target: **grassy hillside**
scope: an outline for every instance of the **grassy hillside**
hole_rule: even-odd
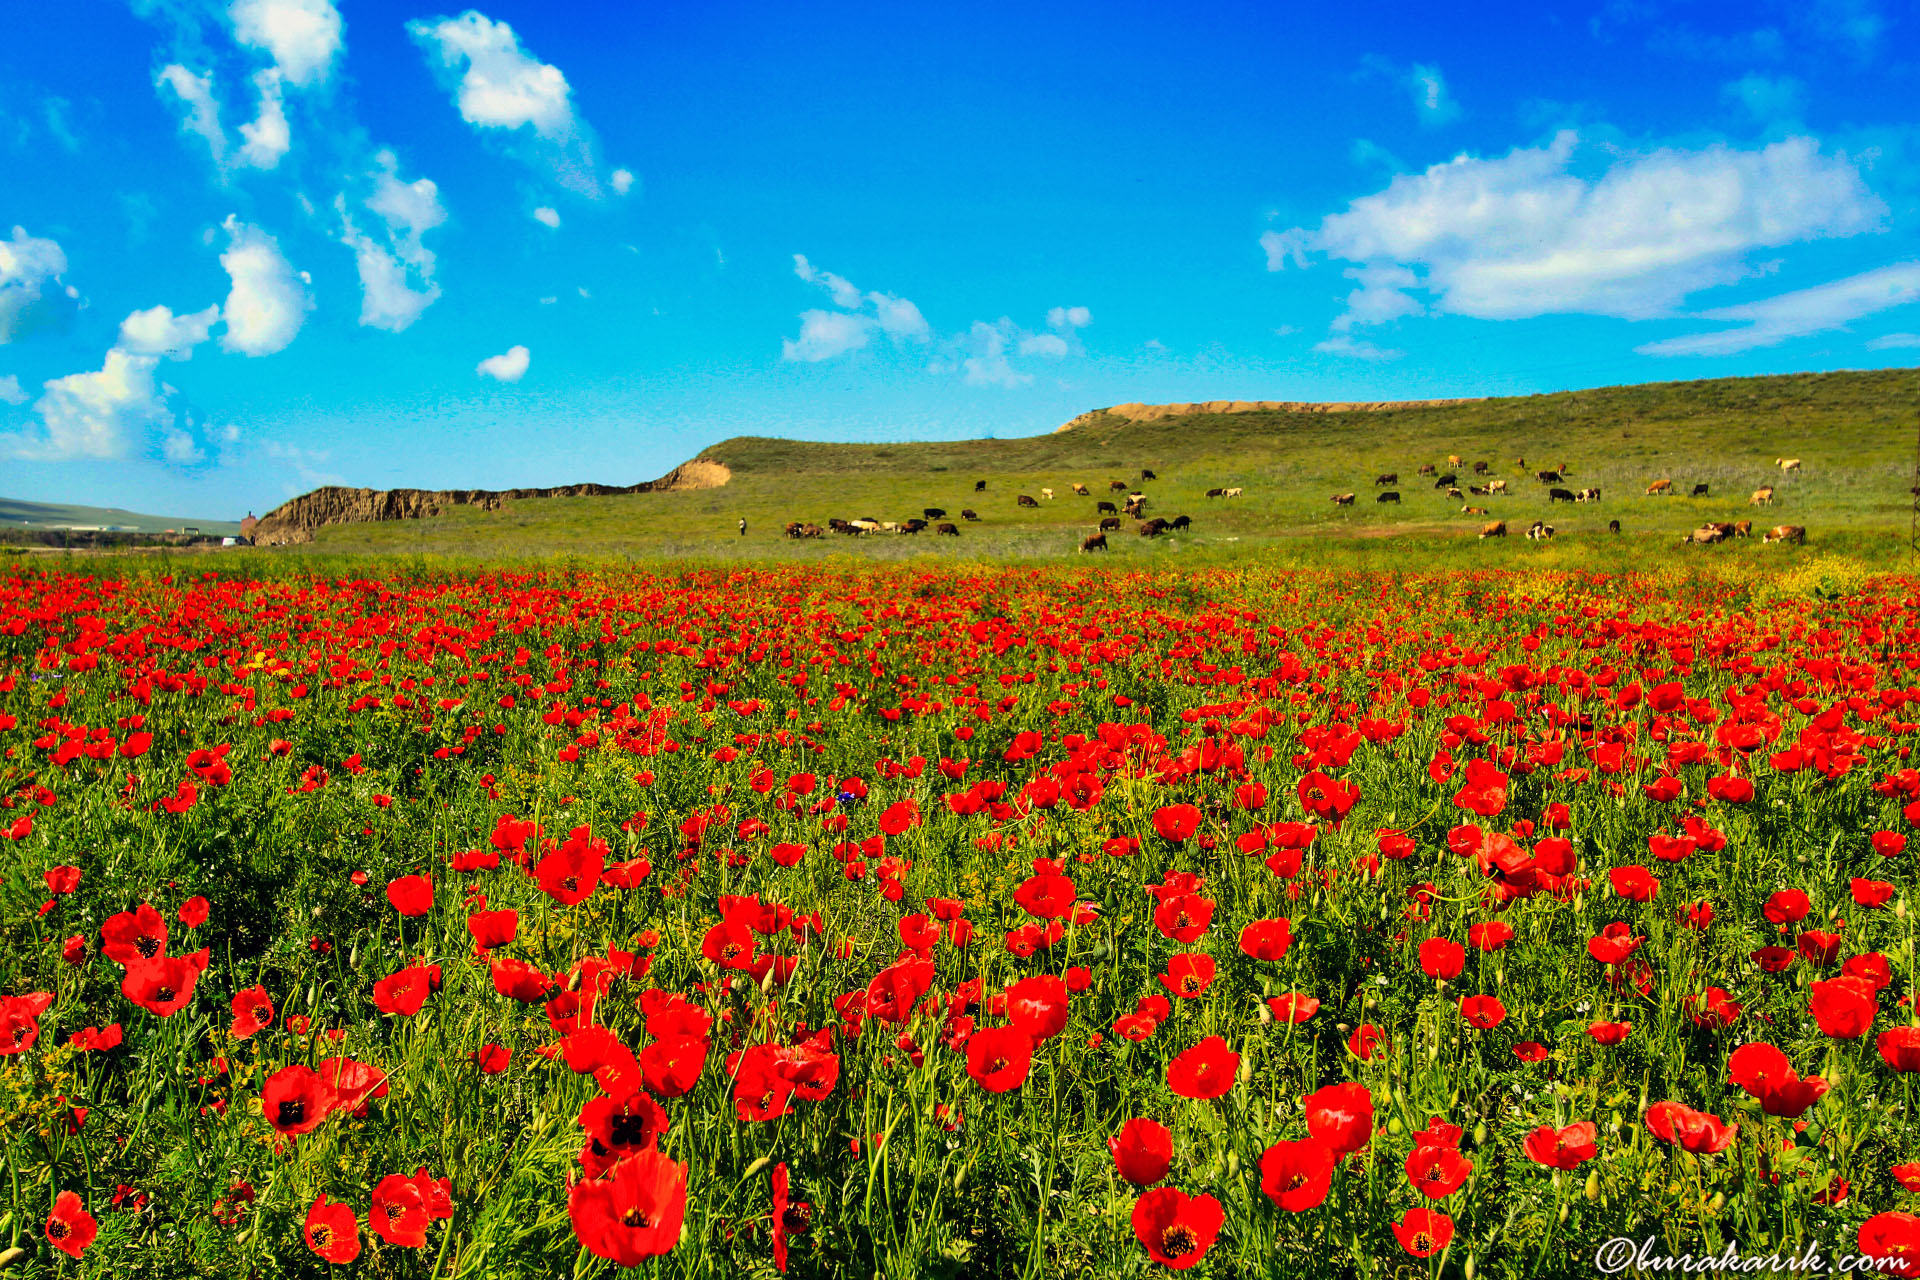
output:
[[[1604,564],[1677,554],[1680,534],[1709,519],[1804,524],[1823,552],[1891,564],[1907,550],[1920,369],[1654,384],[1365,413],[1253,413],[1180,417],[1136,424],[1105,415],[1070,431],[1028,438],[938,443],[838,444],[746,437],[724,441],[701,454],[731,468],[733,481],[716,490],[518,502],[496,512],[459,509],[431,520],[322,529],[312,550],[493,557],[626,556],[1051,558],[1070,553],[1095,525],[1094,503],[1112,479],[1137,480],[1141,467],[1153,468],[1148,515],[1192,515],[1191,533],[1148,543],[1127,530],[1113,538],[1115,559],[1219,558],[1398,563],[1407,556]],[[1490,462],[1512,496],[1469,499],[1516,527],[1547,517],[1560,533],[1553,548],[1476,542],[1482,517],[1468,516],[1416,474],[1421,463],[1443,464],[1449,453]],[[781,532],[789,519],[824,523],[832,516],[903,520],[929,506],[980,513],[958,538],[874,537],[793,544]],[[1532,471],[1563,463],[1570,487],[1600,487],[1602,504],[1552,507]],[[1683,491],[1707,482],[1709,499],[1644,497],[1646,483],[1662,477]],[[1374,475],[1398,471],[1401,506],[1375,504]],[[1771,512],[1749,508],[1748,493],[1770,481],[1779,495]],[[1781,454],[1805,460],[1800,474],[1783,477],[1773,462]],[[1036,511],[1016,507],[1017,494],[1056,493]],[[1244,487],[1237,500],[1207,500],[1207,488]],[[1354,508],[1334,508],[1328,498],[1341,490],[1359,494]],[[1755,546],[1708,548],[1696,554],[1761,554]],[[1624,538],[1604,533],[1609,518],[1622,521]],[[1073,481],[1087,483],[1094,497],[1071,496]]]
[[[147,533],[179,531],[191,526],[203,533],[230,535],[238,532],[238,522],[148,515],[122,509],[56,504],[47,504],[0,498],[0,532],[9,527],[111,529]]]

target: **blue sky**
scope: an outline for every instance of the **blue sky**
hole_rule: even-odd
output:
[[[1033,434],[1102,404],[1208,399],[1371,399],[1529,392],[1624,382],[1920,363],[1920,11],[1888,0],[1550,5],[897,5],[490,3],[481,11],[357,0],[75,0],[12,8],[0,56],[0,495],[226,519],[324,483],[477,487],[647,480],[730,434],[872,440]]]

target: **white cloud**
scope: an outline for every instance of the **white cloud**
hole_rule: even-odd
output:
[[[867,316],[810,309],[800,314],[801,328],[797,338],[782,340],[782,359],[790,361],[817,362],[833,358],[865,347],[877,322]]]
[[[1757,73],[1750,73],[1722,87],[1722,97],[1743,107],[1761,124],[1797,119],[1802,109],[1802,83],[1791,76],[1769,76]]]
[[[153,380],[158,356],[132,354],[115,347],[107,353],[101,371],[70,375],[47,382],[35,409],[40,424],[37,431],[0,437],[0,450],[19,458],[40,461],[80,459],[118,459],[126,455],[132,434],[143,428],[168,424],[171,416],[164,404],[164,393]]]
[[[862,292],[848,280],[834,273],[821,271],[814,267],[803,254],[794,254],[795,274],[804,281],[817,284],[827,289],[836,305],[849,310],[860,308],[862,301]]]
[[[1020,338],[1017,349],[1021,355],[1036,355],[1056,359],[1065,357],[1069,351],[1069,346],[1065,339],[1056,334],[1027,334]]]
[[[1920,333],[1894,332],[1869,340],[1865,345],[1870,350],[1882,350],[1920,348]]]
[[[516,383],[524,376],[530,366],[530,351],[525,345],[515,345],[505,352],[482,360],[476,367],[476,374],[503,382]]]
[[[254,122],[240,125],[240,132],[244,141],[239,157],[241,163],[254,168],[266,170],[274,169],[290,147],[290,131],[282,100],[280,71],[268,69],[257,73],[253,80],[260,102],[258,117]]]
[[[931,337],[931,328],[917,306],[910,300],[879,292],[866,294],[865,302],[873,308],[876,324],[891,338],[920,342],[928,341]]]
[[[976,320],[961,343],[968,353],[961,361],[965,382],[971,385],[984,385],[1014,388],[1031,381],[1033,376],[1017,371],[1006,357],[1010,339],[1014,339],[1018,331],[1009,318],[1004,318],[992,324]]]
[[[176,62],[165,67],[156,76],[156,88],[166,87],[186,110],[181,120],[181,130],[200,136],[206,143],[216,166],[225,166],[227,140],[219,118],[219,107],[212,94],[212,72],[195,74]]]
[[[1090,310],[1084,306],[1065,307],[1055,306],[1047,312],[1047,324],[1053,329],[1063,331],[1087,327],[1091,322]]]
[[[1388,361],[1398,359],[1404,355],[1404,351],[1383,348],[1363,339],[1357,339],[1344,331],[1314,345],[1314,351],[1352,358],[1373,361]]]
[[[1909,261],[1755,302],[1703,311],[1695,319],[1744,322],[1737,328],[1666,339],[1636,348],[1639,353],[1658,356],[1725,355],[1776,345],[1790,339],[1842,328],[1861,317],[1920,301],[1920,261]]]
[[[233,285],[221,311],[226,327],[221,346],[251,356],[274,354],[292,343],[313,303],[271,236],[230,216],[222,223],[230,238],[229,247],[219,258]]]
[[[1414,64],[1407,73],[1407,83],[1412,94],[1416,111],[1423,124],[1433,125],[1446,123],[1460,116],[1460,108],[1450,95],[1443,74],[1437,66],[1426,64]]]
[[[174,466],[191,466],[205,461],[208,456],[191,434],[176,427],[166,429],[162,437],[160,449],[163,459]]]
[[[436,256],[423,242],[424,234],[447,220],[435,182],[424,177],[408,183],[398,178],[396,157],[389,150],[377,153],[372,176],[374,189],[363,205],[384,223],[385,243],[361,231],[347,211],[344,195],[335,200],[342,224],[341,241],[354,250],[363,296],[360,324],[397,333],[411,325],[442,293],[435,278]]]
[[[1816,140],[1796,136],[1753,151],[1717,144],[1694,151],[1666,148],[1643,153],[1602,153],[1603,168],[1590,178],[1573,171],[1581,140],[1569,129],[1546,145],[1487,160],[1466,155],[1394,181],[1313,227],[1267,232],[1260,239],[1271,271],[1306,262],[1311,252],[1355,263],[1361,284],[1335,331],[1421,311],[1423,293],[1429,310],[1496,320],[1578,312],[1635,319],[1671,314],[1689,293],[1756,274],[1745,260],[1751,250],[1873,230],[1888,212],[1848,159],[1823,154]]]
[[[234,0],[229,12],[233,23],[235,39],[243,45],[267,52],[273,58],[278,72],[290,84],[301,87],[325,83],[342,45],[343,22],[330,0]]]
[[[542,206],[533,210],[532,216],[535,220],[552,229],[557,229],[562,221],[559,214],[554,208]]]
[[[17,406],[24,403],[29,398],[15,375],[0,376],[0,403]]]
[[[616,168],[610,176],[610,184],[616,193],[624,195],[629,192],[635,181],[634,175],[628,170],[624,168]]]
[[[121,323],[117,347],[130,354],[144,356],[167,356],[181,360],[190,359],[194,348],[208,339],[211,327],[220,318],[221,308],[215,305],[198,312],[175,316],[165,304],[133,312]]]
[[[67,261],[60,246],[52,239],[29,236],[23,227],[15,225],[10,239],[0,239],[0,344],[7,343],[34,330],[50,309],[61,305],[62,292],[50,288],[67,269]]]

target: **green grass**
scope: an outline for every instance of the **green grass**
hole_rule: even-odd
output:
[[[192,527],[211,535],[232,535],[239,531],[238,522],[150,515],[117,508],[40,503],[0,498],[0,530],[13,527],[37,530],[68,527],[107,528],[145,533],[155,533]]]
[[[713,490],[514,502],[496,513],[460,508],[432,520],[322,528],[309,552],[407,554],[474,559],[683,557],[962,561],[1048,560],[1072,553],[1096,522],[1094,504],[1112,479],[1137,481],[1141,467],[1153,468],[1148,515],[1192,515],[1192,532],[1148,543],[1127,527],[1113,541],[1113,559],[1162,566],[1189,561],[1380,567],[1529,563],[1549,567],[1630,568],[1673,558],[1680,535],[1709,519],[1804,524],[1820,552],[1878,565],[1906,552],[1920,369],[1651,384],[1374,413],[1201,415],[1138,424],[1107,417],[1071,431],[1027,438],[934,443],[832,444],[753,437],[726,440],[700,455],[729,466],[733,481]],[[1556,525],[1556,544],[1476,543],[1482,517],[1466,515],[1416,473],[1422,463],[1444,464],[1448,453],[1491,462],[1490,476],[1509,480],[1512,496],[1470,499],[1518,532],[1537,517]],[[981,514],[955,538],[883,536],[795,544],[782,535],[786,522],[865,516],[902,521],[929,506]],[[1567,463],[1569,488],[1600,487],[1602,504],[1552,507],[1531,472]],[[1678,487],[1709,483],[1710,499],[1644,497],[1647,482],[1669,476]],[[1400,473],[1400,507],[1375,505],[1373,478],[1386,470]],[[1779,494],[1772,510],[1750,508],[1747,495],[1769,481]],[[1688,553],[1746,558],[1763,554],[1756,542]],[[1049,486],[1057,496],[1036,511],[1017,508],[1015,498]],[[1782,478],[1775,457],[1802,457],[1802,472]],[[1205,499],[1207,488],[1244,487],[1240,500]],[[1354,508],[1333,508],[1331,494],[1357,492]],[[1071,496],[1073,481],[1087,483],[1094,497]],[[1621,520],[1622,538],[1605,534],[1608,519]]]

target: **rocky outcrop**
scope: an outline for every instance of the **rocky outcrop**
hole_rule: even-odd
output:
[[[374,489],[327,486],[292,499],[260,517],[252,532],[257,546],[269,546],[311,542],[314,529],[331,525],[431,518],[453,507],[469,506],[491,511],[518,500],[616,495],[713,488],[727,484],[732,477],[726,465],[697,457],[656,480],[623,487],[587,483],[547,488],[520,488],[501,491],[471,490]]]
[[[1378,412],[1443,406],[1471,402],[1485,397],[1387,402],[1324,402],[1222,401],[1153,405],[1130,403],[1089,411],[1056,428],[1056,434],[1094,423],[1103,417],[1115,417],[1133,423],[1180,416],[1261,412],[1301,413],[1305,414],[1324,413]]]

